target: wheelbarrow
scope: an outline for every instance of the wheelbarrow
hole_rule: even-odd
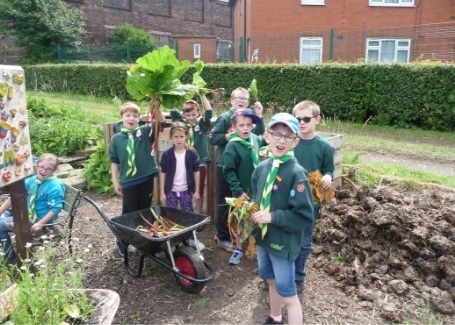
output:
[[[162,206],[155,206],[135,212],[126,214],[110,219],[106,216],[98,204],[85,195],[84,199],[94,206],[115,236],[125,244],[124,262],[127,273],[134,278],[140,277],[142,273],[146,256],[173,272],[175,278],[182,290],[188,293],[199,293],[204,287],[206,283],[213,279],[215,271],[205,260],[199,248],[196,234],[197,230],[209,223],[211,217]],[[158,238],[137,230],[138,226],[149,227],[145,219],[152,223],[156,220],[156,216],[165,217],[185,228],[176,233]],[[128,248],[131,245],[139,251],[139,259],[137,270],[133,270],[130,266]],[[188,240],[194,237],[196,244],[196,249],[188,245]],[[160,257],[157,253],[164,253],[164,258]]]

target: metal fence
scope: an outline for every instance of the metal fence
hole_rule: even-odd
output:
[[[134,45],[127,43],[122,44],[120,43],[115,43],[102,46],[88,46],[77,48],[62,48],[58,46],[52,49],[51,53],[52,61],[57,63],[76,62],[99,62],[122,63],[129,63],[134,62],[140,57],[157,48],[153,47],[140,45]]]

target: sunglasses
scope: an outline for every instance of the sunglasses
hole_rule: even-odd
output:
[[[308,123],[312,120],[310,119],[317,117],[315,116],[308,117],[307,116],[303,117],[296,117],[296,118],[300,124],[303,120],[304,123]]]

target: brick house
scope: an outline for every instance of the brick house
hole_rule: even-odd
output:
[[[233,28],[232,9],[228,0],[171,0],[151,1],[129,0],[64,0],[68,5],[83,9],[86,20],[86,28],[89,33],[88,43],[92,45],[107,45],[110,32],[120,23],[128,23],[149,32],[161,45],[168,45],[176,50],[179,59],[193,61],[199,58],[205,62],[217,62],[232,59]]]
[[[234,0],[234,48],[239,49],[234,52],[234,61],[247,62],[272,62],[309,63],[335,61],[346,62],[354,62],[367,59],[378,61],[407,62],[417,59],[442,60],[455,61],[455,0],[282,0],[278,1],[264,0]]]

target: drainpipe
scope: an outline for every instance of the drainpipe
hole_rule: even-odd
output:
[[[247,19],[246,0],[244,0],[244,35],[243,39],[246,40],[247,40],[247,29],[246,25],[247,23]],[[244,47],[244,51],[242,53],[243,56],[241,62],[245,62],[245,55],[246,47]],[[249,43],[248,46],[249,48]]]

